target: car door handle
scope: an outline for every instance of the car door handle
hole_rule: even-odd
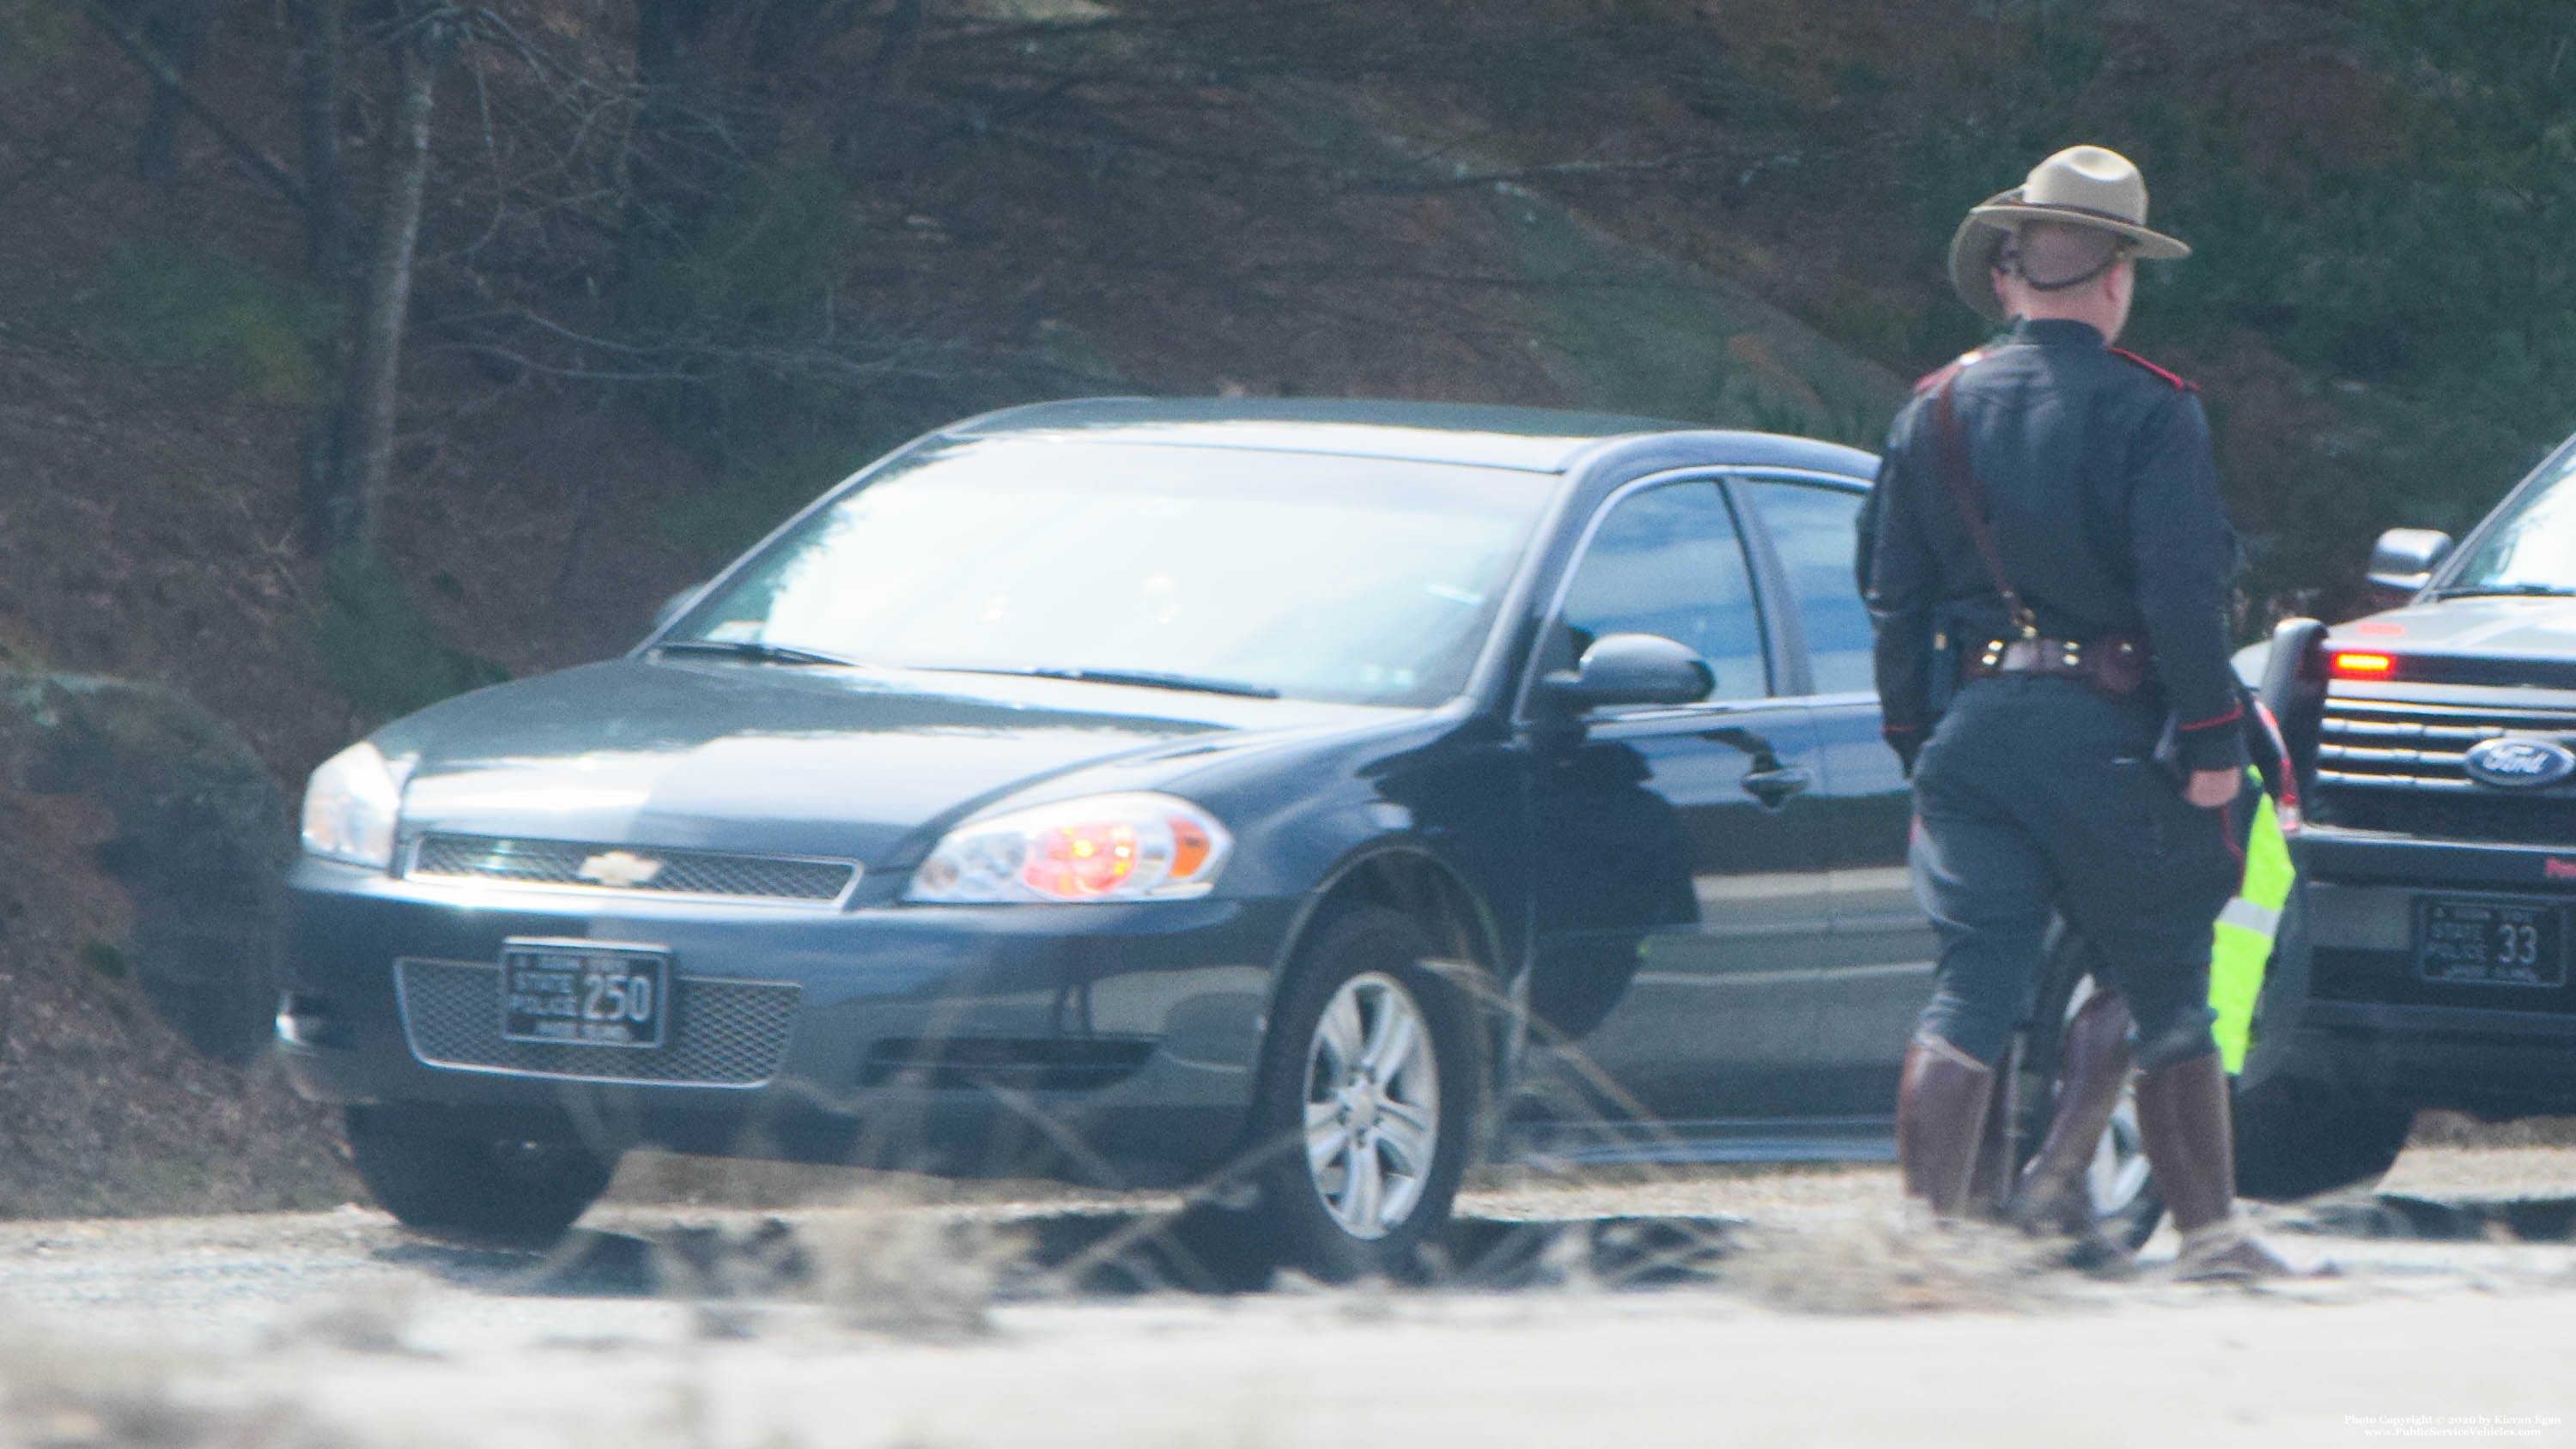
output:
[[[1813,778],[1809,771],[1795,766],[1748,772],[1739,782],[1745,792],[1754,796],[1766,808],[1776,809],[1809,786]]]

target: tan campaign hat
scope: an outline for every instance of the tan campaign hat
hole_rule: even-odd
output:
[[[2189,245],[2146,227],[2148,192],[2137,167],[2120,153],[2084,144],[2052,154],[2031,171],[2023,185],[1997,194],[1970,211],[1953,236],[1947,261],[1955,292],[1989,320],[2003,320],[1989,274],[1999,247],[2019,222],[2043,220],[2077,224],[2110,231],[2131,243],[2136,256],[2148,259],[2179,259],[2190,255]]]

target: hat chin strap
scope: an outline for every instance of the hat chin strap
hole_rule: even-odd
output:
[[[2106,274],[2129,254],[2124,247],[2114,245],[2102,262],[2087,271],[2072,277],[2058,280],[2044,281],[2031,277],[2014,242],[2008,238],[1997,250],[1994,269],[2019,279],[2024,285],[2037,292],[2056,292],[2071,289],[2093,281]]]
[[[2111,257],[2091,270],[2071,278],[2054,281],[2043,281],[2030,277],[2016,260],[2008,271],[2034,291],[2053,292],[2067,290],[2095,280],[2109,272],[2123,258],[2115,251]]]

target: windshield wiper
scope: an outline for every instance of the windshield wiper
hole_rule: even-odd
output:
[[[2442,599],[2484,596],[2520,597],[2557,597],[2576,596],[2576,587],[2531,583],[2464,586],[2439,590],[2434,597]]]
[[[683,640],[664,642],[655,646],[655,651],[715,654],[751,662],[806,666],[817,665],[857,667],[855,661],[814,650],[755,641]]]
[[[955,666],[913,666],[939,672],[961,672],[1022,677],[1034,677],[1201,692],[1240,697],[1275,699],[1282,696],[1276,688],[1237,681],[1175,673],[1040,666],[1021,668]]]

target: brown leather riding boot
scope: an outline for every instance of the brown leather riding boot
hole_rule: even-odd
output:
[[[2132,1020],[2123,999],[2114,991],[2099,988],[2068,1021],[2061,1040],[2059,1094],[2045,1137],[2004,1209],[2005,1219],[2029,1232],[2061,1234],[2076,1240],[2078,1266],[2099,1267],[2127,1261],[2127,1249],[2100,1232],[2086,1175],[2128,1082],[2132,1060],[2127,1038]]]
[[[2142,1074],[2135,1084],[2142,1144],[2182,1242],[2172,1274],[2180,1281],[2302,1275],[2257,1240],[2235,1203],[2232,1134],[2226,1073],[2218,1055],[2209,1053]]]
[[[1939,1039],[1928,1035],[1915,1038],[1904,1057],[1897,1108],[1897,1146],[1906,1197],[1927,1206],[1934,1222],[1953,1222],[1962,1214],[1993,1083],[1993,1070]]]

